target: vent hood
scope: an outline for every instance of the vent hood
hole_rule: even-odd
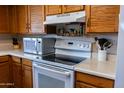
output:
[[[85,22],[85,11],[80,11],[82,12],[76,12],[63,14],[48,16],[46,16],[46,22],[45,20],[44,24],[55,24],[64,23],[77,22]]]

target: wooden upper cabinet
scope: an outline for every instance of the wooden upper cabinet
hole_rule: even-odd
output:
[[[84,6],[82,5],[64,5],[63,8],[63,12],[65,13],[72,12],[83,11],[84,10]]]
[[[28,6],[28,13],[29,17],[28,15],[29,21],[28,19],[29,27],[29,33],[44,33],[44,24],[43,26],[44,18],[44,6],[42,5],[30,5],[32,6]]]
[[[17,13],[17,19],[18,27],[17,25],[19,33],[22,34],[30,34],[39,33],[43,33],[44,31],[44,27],[43,23],[44,19],[44,6],[40,5],[42,6],[37,6],[33,5],[29,6],[21,5],[19,7],[18,5],[16,9]]]
[[[86,31],[89,32],[117,32],[118,30],[119,12],[119,8],[121,8],[117,5],[93,5],[91,6],[86,6],[86,17],[87,15],[86,24],[87,24],[86,27]]]
[[[0,33],[7,33],[8,35],[9,31],[9,24],[8,19],[9,21],[8,12],[8,6],[6,5],[0,5]]]
[[[18,23],[17,30],[20,32],[18,33],[24,34],[29,32],[28,29],[28,13],[27,15],[28,11],[28,6],[22,5],[18,5],[17,7],[16,5],[17,19],[17,25]]]
[[[9,29],[10,33],[15,34],[19,33],[17,31],[17,18],[16,14],[17,16],[16,11],[16,6],[12,5],[14,6],[10,5],[12,6],[9,6]]]
[[[60,5],[48,5],[44,7],[46,8],[45,9],[46,15],[50,15],[61,14],[62,12],[62,6]]]

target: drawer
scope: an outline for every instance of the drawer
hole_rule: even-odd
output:
[[[24,59],[23,57],[22,62],[23,65],[32,66],[32,61],[27,59]]]
[[[20,63],[21,63],[21,58],[13,56],[12,57],[13,62]]]
[[[9,56],[0,56],[0,62],[4,62],[9,61]]]
[[[76,88],[96,88],[96,87],[82,82],[76,82]]]
[[[114,85],[114,80],[104,78],[91,75],[79,72],[76,72],[76,81],[83,82],[97,87],[110,88],[112,88]]]

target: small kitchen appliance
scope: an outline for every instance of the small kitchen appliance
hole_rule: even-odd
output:
[[[25,53],[29,53],[39,55],[44,55],[49,53],[53,53],[54,52],[54,48],[53,48],[55,43],[55,39],[51,38],[33,38],[29,37],[28,39],[28,37],[24,37],[23,40],[23,45],[24,51]]]

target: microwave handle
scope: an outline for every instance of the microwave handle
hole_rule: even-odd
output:
[[[39,54],[40,51],[41,53],[41,46],[42,48],[41,43],[41,41],[37,41],[36,48],[37,53]]]
[[[37,64],[33,64],[33,66],[40,69],[49,71],[59,74],[67,76],[70,76],[70,72],[62,71],[60,71],[60,70],[56,68],[54,69],[46,67],[35,65]],[[55,69],[56,69],[56,70],[55,71]]]

